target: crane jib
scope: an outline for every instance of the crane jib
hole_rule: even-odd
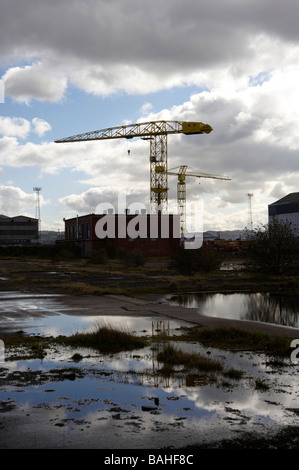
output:
[[[55,143],[74,142],[92,140],[115,139],[120,138],[124,138],[128,139],[136,137],[150,136],[182,133],[188,135],[210,133],[213,129],[209,124],[205,124],[201,122],[191,122],[169,121],[154,121],[152,122],[140,123],[129,125],[108,128],[76,135],[54,141]]]

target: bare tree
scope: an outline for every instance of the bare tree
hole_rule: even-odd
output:
[[[291,222],[287,221],[282,221],[274,218],[270,223],[254,230],[252,235],[249,240],[247,265],[258,270],[274,274],[285,274],[293,272],[299,268],[299,241]]]

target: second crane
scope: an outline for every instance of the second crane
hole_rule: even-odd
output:
[[[181,233],[186,233],[186,176],[191,176],[201,178],[208,178],[224,180],[230,180],[230,178],[226,176],[215,175],[204,173],[198,170],[186,165],[181,165],[181,166],[169,170],[167,174],[174,175],[178,175],[177,192],[177,198],[178,208],[180,219]]]

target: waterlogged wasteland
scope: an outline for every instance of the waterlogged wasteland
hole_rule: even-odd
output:
[[[0,416],[1,448],[62,448],[141,449],[181,448],[193,444],[218,444],[224,437],[232,440],[246,433],[268,436],[288,426],[297,426],[299,410],[298,367],[287,359],[275,363],[269,356],[243,351],[231,352],[216,348],[205,347],[195,342],[180,341],[181,327],[193,326],[186,322],[156,315],[101,317],[101,321],[135,332],[139,336],[147,336],[152,339],[146,348],[114,354],[101,354],[91,349],[54,346],[48,348],[44,359],[24,359],[6,355],[4,363],[0,364]],[[27,315],[26,333],[48,335],[70,334],[90,327],[98,317],[91,315],[72,315],[67,306],[57,308],[55,296],[41,297],[22,297],[18,306],[33,315]],[[215,359],[223,364],[223,372],[200,372],[196,369],[187,371],[181,366],[177,366],[170,375],[165,373],[157,359],[158,352],[162,350],[165,344],[160,338],[161,333],[178,336],[178,340],[174,344],[175,348]],[[224,372],[232,369],[244,371],[242,378],[235,378]],[[15,315],[14,322],[20,327],[20,317]]]

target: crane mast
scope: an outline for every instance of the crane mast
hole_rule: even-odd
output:
[[[180,217],[180,225],[182,233],[186,233],[186,176],[191,176],[201,178],[208,178],[224,180],[230,180],[230,178],[226,176],[214,175],[202,172],[191,167],[187,165],[181,165],[181,166],[168,170],[168,174],[178,176],[177,191],[177,198],[178,210]]]
[[[213,130],[210,125],[199,122],[169,121],[150,121],[152,122],[139,123],[108,128],[76,135],[54,141],[57,143],[76,142],[85,141],[123,138],[130,139],[136,137],[140,137],[150,141],[150,193],[151,213],[167,213],[168,205],[168,169],[167,146],[167,138],[168,134],[183,134],[187,135],[200,134],[208,134]]]

